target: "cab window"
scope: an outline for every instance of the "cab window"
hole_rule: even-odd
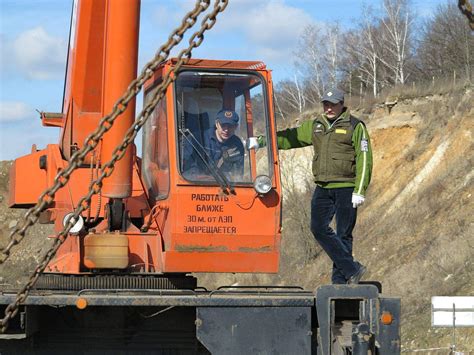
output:
[[[184,71],[179,74],[175,84],[175,91],[177,106],[178,150],[178,164],[181,175],[186,179],[192,182],[216,183],[220,175],[233,184],[247,184],[252,183],[257,175],[261,174],[270,175],[270,155],[266,147],[256,151],[246,149],[247,138],[259,135],[267,136],[268,120],[266,106],[264,81],[257,74],[243,73],[227,73],[192,71]]]

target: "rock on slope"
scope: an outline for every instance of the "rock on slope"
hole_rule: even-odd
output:
[[[10,256],[6,263],[0,265],[0,283],[2,289],[9,288],[16,288],[23,285],[27,280],[27,276],[32,272],[42,256],[47,250],[51,240],[46,237],[52,233],[52,226],[37,224],[31,228],[19,245],[13,248]],[[6,161],[0,161],[0,247],[5,247],[10,240],[9,235],[10,231],[19,221],[26,211],[23,209],[12,209],[8,208],[8,194],[9,170],[12,162]]]

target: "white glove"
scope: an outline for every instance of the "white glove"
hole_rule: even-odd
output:
[[[248,150],[253,149],[257,150],[260,147],[258,141],[257,137],[249,137],[246,142],[246,149]]]
[[[354,193],[352,195],[352,202],[353,208],[356,208],[364,203],[365,199],[365,197],[361,195]]]

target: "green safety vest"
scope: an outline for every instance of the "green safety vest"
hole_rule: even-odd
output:
[[[335,122],[332,126],[328,127],[328,122],[324,123],[320,118],[313,121],[313,129],[312,140],[314,151],[312,170],[316,182],[354,182],[356,170],[355,163],[355,152],[352,141],[352,137],[355,126],[360,121],[354,118],[348,117],[343,117]]]
[[[372,162],[372,154],[369,136],[366,128],[363,122],[350,115],[346,108],[343,113],[333,122],[329,122],[323,115],[313,120],[304,121],[300,126],[286,129],[277,132],[277,144],[279,149],[291,149],[313,145],[314,149],[313,165],[312,170],[315,182],[320,186],[327,188],[354,187],[354,192],[363,196],[371,180]],[[261,135],[258,140],[260,146],[264,146],[267,140]]]

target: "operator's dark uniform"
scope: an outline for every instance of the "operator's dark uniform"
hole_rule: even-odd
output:
[[[216,165],[219,170],[229,177],[236,176],[242,176],[244,169],[244,147],[240,138],[235,135],[232,136],[224,142],[220,142],[217,138],[215,130],[215,127],[211,127],[206,133],[204,137],[204,147],[209,156]]]
[[[228,179],[232,181],[243,176],[244,168],[244,147],[240,138],[234,135],[222,143],[216,137],[215,127],[211,127],[204,133],[202,146],[205,153],[204,158],[208,162],[212,162],[220,172],[224,173]],[[206,164],[196,151],[191,147],[187,147],[187,156],[186,156],[183,170],[186,177],[190,177],[193,175],[210,175],[209,169],[207,168]]]

